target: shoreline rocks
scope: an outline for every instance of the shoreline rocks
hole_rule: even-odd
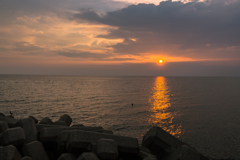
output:
[[[69,115],[65,114],[60,117],[58,121],[54,122],[47,117],[39,121],[35,117],[31,116],[23,119],[17,119],[6,117],[3,115],[0,116],[0,159],[3,160],[69,160],[212,160],[196,151],[194,148],[171,135],[159,127],[153,127],[147,132],[143,138],[142,145],[140,146],[136,138],[114,135],[112,131],[103,129],[102,127],[85,127],[83,124],[71,126],[72,119]]]

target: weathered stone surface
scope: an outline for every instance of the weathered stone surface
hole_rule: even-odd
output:
[[[104,129],[97,131],[100,133],[109,134],[113,134],[113,131],[109,130],[105,130]]]
[[[38,123],[38,119],[37,119],[33,116],[31,116],[27,117],[33,119],[34,123],[37,124]]]
[[[62,131],[67,130],[81,130],[86,131],[99,132],[103,132],[102,129],[102,127],[75,127],[77,128],[73,127],[71,127],[65,126],[67,127],[62,126],[60,127],[45,127],[41,129],[40,134],[40,140],[43,142],[53,142],[57,140],[57,138]]]
[[[8,123],[9,128],[17,127],[17,124],[18,120],[13,118],[0,116],[0,121],[4,121],[4,122]]]
[[[9,128],[7,123],[3,121],[0,121],[0,133],[2,133]]]
[[[159,157],[163,157],[165,156],[172,151],[177,148],[184,144],[178,139],[168,133],[162,129],[158,127],[152,127],[146,134],[143,138],[142,145],[142,146],[146,147],[152,151],[153,151],[158,154]]]
[[[24,156],[26,157],[21,158],[21,160],[34,160],[30,157],[28,156]]]
[[[27,118],[19,120],[18,125],[19,126],[24,129],[25,134],[26,138],[26,143],[33,142],[31,141],[36,141],[38,137],[37,130],[33,119],[31,118]]]
[[[67,126],[66,122],[62,121],[57,121],[52,124],[54,125],[63,126]]]
[[[21,155],[16,148],[16,147],[12,145],[7,145],[9,146],[1,147],[0,145],[0,160],[21,160]]]
[[[34,142],[31,142],[27,144],[24,145],[22,149],[24,156],[28,156],[33,158],[35,160],[49,160],[49,159],[45,151],[41,142],[37,141],[32,141]]]
[[[56,160],[76,160],[77,159],[76,156],[70,153],[64,153]]]
[[[72,118],[67,114],[65,114],[61,116],[58,121],[64,121],[65,122],[67,126],[71,126],[70,125],[72,122]]]
[[[0,144],[3,145],[11,145],[11,144],[16,146],[17,145],[21,145],[25,143],[26,139],[24,131],[21,127],[17,127],[15,128],[10,128],[6,130],[2,133],[2,135],[0,139]]]
[[[104,159],[113,160],[117,158],[118,156],[118,152],[117,145],[114,140],[110,139],[106,139],[102,138],[98,140],[94,148],[94,152],[101,158],[99,159]]]
[[[135,138],[126,137],[122,136],[118,136],[109,134],[105,134],[93,132],[82,131],[78,130],[73,130],[75,131],[70,132],[66,145],[68,151],[71,152],[75,150],[87,149],[84,147],[89,147],[89,145],[96,143],[99,139],[104,138],[109,139],[113,139],[117,145],[118,149],[118,152],[129,154],[138,154],[139,150],[139,147],[138,140]]]
[[[48,118],[50,117],[46,117],[42,119],[39,123],[40,124],[53,124],[52,120],[50,119]]]
[[[177,148],[177,149],[173,151],[167,156],[162,160],[201,160],[201,155],[197,152],[190,148],[184,145]]]
[[[96,155],[95,153],[91,152],[85,152],[81,154],[81,156],[76,160],[100,160]]]

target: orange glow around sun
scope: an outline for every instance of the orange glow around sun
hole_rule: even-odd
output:
[[[159,63],[162,64],[163,62],[163,60],[159,60]]]

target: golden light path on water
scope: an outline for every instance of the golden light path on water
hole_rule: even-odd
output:
[[[173,118],[174,120],[175,113],[174,113],[170,111],[169,110],[171,106],[170,100],[171,96],[171,94],[168,89],[167,85],[167,81],[165,77],[157,77],[155,81],[155,84],[153,90],[154,92],[152,96],[149,100],[152,104],[152,108],[151,106],[150,111],[152,113],[147,122],[153,125],[158,126],[164,129],[164,130],[177,137],[181,134],[181,125],[177,125],[177,127],[173,122]]]

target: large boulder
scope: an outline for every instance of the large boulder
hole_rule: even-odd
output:
[[[58,121],[64,121],[65,122],[67,126],[71,126],[70,125],[72,122],[72,118],[67,114],[65,114],[61,116]]]
[[[21,155],[18,151],[16,147],[12,145],[7,145],[9,146],[1,147],[0,145],[0,160],[21,160]]]
[[[0,144],[3,145],[11,145],[11,144],[16,146],[21,145],[23,145],[25,143],[26,139],[24,131],[21,127],[18,127],[14,128],[10,128],[4,131],[1,136],[0,139]]]
[[[27,117],[33,119],[34,123],[37,124],[38,123],[38,119],[37,119],[33,116],[31,116]]]
[[[28,143],[23,146],[22,151],[24,155],[24,156],[28,156],[33,158],[35,160],[49,160],[48,156],[47,155],[41,142],[37,141],[33,141],[33,142]]]
[[[160,158],[164,157],[171,152],[182,145],[184,145],[185,144],[178,139],[170,134],[159,127],[152,127],[146,134],[143,138],[142,145],[142,146],[146,147],[152,151],[156,153],[157,153]]]
[[[106,139],[102,138],[98,140],[94,148],[94,151],[99,158],[100,156],[100,159],[107,160],[115,160],[118,156],[118,152],[117,145],[114,140],[110,139]]]
[[[38,136],[36,127],[33,119],[31,118],[27,118],[19,120],[18,125],[19,126],[24,129],[25,134],[26,138],[26,143],[27,143],[38,140]]]

